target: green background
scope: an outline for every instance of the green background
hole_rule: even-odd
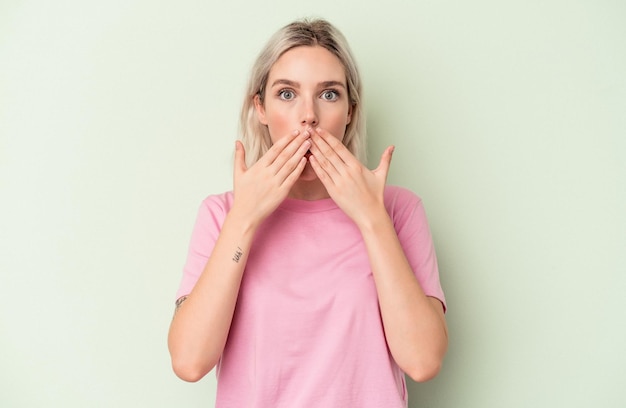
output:
[[[216,385],[213,372],[197,384],[184,384],[171,372],[165,337],[197,207],[206,195],[230,189],[233,151],[244,84],[254,57],[270,34],[294,18],[321,15],[337,25],[349,39],[364,77],[372,165],[388,144],[396,145],[389,182],[410,188],[423,197],[437,247],[442,281],[449,302],[450,347],[442,373],[432,382],[410,385],[410,407],[472,408],[557,407],[626,407],[626,153],[626,3],[619,1],[316,1],[242,2],[115,0],[3,1],[0,7],[0,400],[2,407],[212,407]]]

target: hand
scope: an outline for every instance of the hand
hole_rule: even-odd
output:
[[[253,165],[249,169],[245,163],[245,151],[243,145],[240,141],[236,142],[234,173],[234,201],[232,209],[238,211],[238,215],[249,218],[253,225],[257,225],[275,210],[278,206],[287,196],[290,190],[302,172],[306,164],[305,154],[311,145],[308,132],[302,133],[296,130],[289,135],[281,138]]]
[[[309,160],[318,177],[331,197],[342,210],[359,226],[371,219],[375,211],[384,210],[383,194],[394,148],[390,146],[383,152],[378,167],[373,170],[369,170],[357,159],[350,152],[341,141],[322,128],[306,130],[311,134],[312,145],[310,149],[312,154]]]

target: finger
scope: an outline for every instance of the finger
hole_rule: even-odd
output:
[[[309,140],[310,136],[309,132],[304,132],[294,139],[282,149],[272,163],[271,166],[273,170],[273,174],[278,174],[285,165],[290,166],[290,170],[292,170],[298,162],[300,158],[304,156],[306,152],[310,147],[311,144]]]
[[[288,174],[283,183],[283,187],[289,189],[293,186],[300,176],[304,169],[306,165],[307,160],[303,155],[300,159],[295,168]]]
[[[283,150],[292,142],[300,135],[300,130],[294,130],[289,134],[285,136],[278,139],[268,150],[262,157],[259,161],[261,161],[267,165],[272,164]]]
[[[380,161],[378,167],[374,171],[374,173],[379,174],[383,174],[386,180],[389,171],[392,158],[394,150],[395,150],[395,146],[390,146],[382,153]]]
[[[277,168],[276,176],[281,180],[286,180],[289,176],[300,163],[303,158],[306,165],[306,158],[304,157],[307,151],[311,148],[311,144],[310,140],[306,140],[299,145],[295,153],[288,153],[288,149],[284,149],[285,156],[288,159],[281,165],[280,155],[274,164]],[[281,152],[281,157],[283,154]]]
[[[328,177],[336,177],[340,175],[338,167],[345,165],[329,145],[324,146],[324,142],[313,142],[310,148],[312,154],[309,159],[313,165],[314,162]],[[317,175],[321,178],[320,174]]]
[[[344,159],[349,160],[352,155],[338,138],[335,137],[329,132],[319,127],[314,130],[310,129],[314,146],[311,150],[321,167],[332,177],[343,174],[347,163]]]
[[[320,141],[321,147],[321,149],[325,152],[327,151],[322,148],[324,143],[330,147],[333,153],[345,163],[349,163],[351,159],[355,159],[351,152],[349,151],[340,139],[336,137],[326,130],[318,126],[312,133],[320,137],[313,140]]]
[[[309,161],[312,167],[318,178],[329,192],[334,186],[334,182],[332,178],[328,173],[321,165],[318,159],[313,155],[309,156]]]

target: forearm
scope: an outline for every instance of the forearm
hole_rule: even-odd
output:
[[[186,300],[177,309],[169,330],[168,344],[174,370],[179,377],[188,381],[197,381],[209,372],[219,360],[225,346],[233,315],[246,262],[256,227],[246,222],[231,211],[226,217],[218,239],[201,276]]]
[[[377,290],[383,324],[388,345],[395,360],[402,369],[416,381],[426,381],[438,373],[447,348],[447,331],[442,304],[437,300],[426,296],[415,276],[402,248],[391,220],[384,208],[375,212],[360,227],[368,253]]]

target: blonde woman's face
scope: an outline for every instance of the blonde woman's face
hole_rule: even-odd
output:
[[[321,46],[300,46],[285,52],[271,68],[266,86],[263,105],[257,97],[255,104],[258,120],[268,127],[272,143],[296,130],[303,131],[309,127],[315,128],[320,126],[342,141],[347,127],[350,122],[352,110],[349,100],[344,67],[338,58]]]

